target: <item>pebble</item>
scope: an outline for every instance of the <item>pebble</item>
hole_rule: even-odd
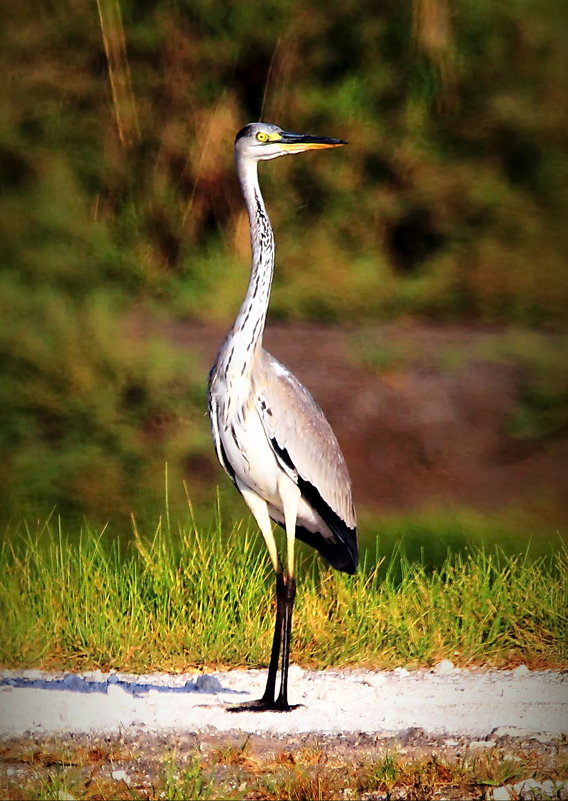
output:
[[[528,675],[530,672],[529,668],[525,665],[524,664],[520,665],[512,671],[512,675],[515,677],[520,677]]]
[[[195,688],[199,691],[209,693],[219,692],[223,690],[221,683],[216,677],[208,674],[200,674],[195,681]]]
[[[43,671],[36,669],[31,669],[25,672],[26,678],[30,681],[42,680],[46,677]]]
[[[447,675],[455,670],[454,665],[452,661],[448,659],[443,659],[434,667],[433,672],[437,675]]]
[[[509,726],[504,726],[502,727],[497,727],[491,731],[491,735],[497,738],[506,737],[506,736],[510,737],[536,740],[537,741],[543,743],[548,743],[554,741],[558,736],[557,734],[549,732],[535,732],[529,729]]]
[[[519,738],[525,736],[530,735],[530,731],[526,729],[521,728],[514,726],[500,726],[495,728],[491,731],[491,735],[496,738],[508,737]]]
[[[540,782],[532,778],[517,782],[512,785],[504,785],[493,790],[492,797],[493,801],[510,801],[518,798],[522,801],[537,798],[546,801],[546,799],[560,799],[560,801],[566,801],[568,798],[568,782],[558,782],[550,780],[545,780]]]
[[[128,784],[130,780],[128,774],[123,770],[112,770],[111,775],[112,779],[116,781],[122,781]]]
[[[62,684],[68,689],[79,691],[79,690],[83,690],[85,686],[85,682],[83,678],[76,674],[68,673],[64,676]]]
[[[107,687],[107,696],[115,701],[120,703],[124,698],[127,694],[125,690],[121,686],[117,684],[109,684]]]

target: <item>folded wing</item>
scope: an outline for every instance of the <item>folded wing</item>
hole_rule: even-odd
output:
[[[281,466],[298,484],[305,502],[317,513],[324,525],[318,527],[298,516],[296,536],[318,550],[334,568],[350,573],[355,572],[358,560],[355,512],[352,499],[351,483],[345,462],[336,438],[322,411],[306,388],[283,366],[283,365],[263,350],[253,374],[255,404],[267,437]]]

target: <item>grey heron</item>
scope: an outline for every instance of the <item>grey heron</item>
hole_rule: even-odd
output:
[[[234,146],[237,171],[249,218],[252,255],[252,263],[248,288],[235,321],[219,352],[209,377],[209,414],[217,458],[244,498],[264,538],[276,575],[276,620],[265,692],[261,699],[232,708],[252,710],[289,710],[287,687],[293,605],[296,592],[294,565],[295,537],[315,548],[337,570],[353,574],[358,564],[356,520],[348,471],[336,438],[322,411],[308,391],[291,373],[261,346],[270,296],[274,267],[274,237],[258,182],[258,162],[311,150],[337,147],[346,143],[340,139],[290,133],[273,124],[257,122],[248,124],[237,133]],[[286,559],[281,563],[270,519],[284,528],[286,536]],[[280,690],[276,697],[276,685],[281,653]]]

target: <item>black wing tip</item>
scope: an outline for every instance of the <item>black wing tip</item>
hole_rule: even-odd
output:
[[[356,573],[358,566],[358,548],[356,534],[356,529],[345,528],[343,532],[343,538],[334,542],[317,533],[312,532],[302,526],[296,526],[296,537],[318,551],[323,558],[336,570],[352,575]]]
[[[357,571],[359,563],[358,553],[353,554],[349,554],[350,558],[344,562],[342,566],[335,568],[350,575],[354,575]]]
[[[337,565],[332,565],[342,572],[352,575],[357,572],[359,561],[359,555],[356,529],[346,527],[342,533],[344,538],[336,547],[340,554]]]
[[[325,502],[315,487],[309,482],[299,477],[298,483],[304,499],[308,501],[321,517],[334,536],[335,541],[331,541],[320,534],[314,535],[319,541],[319,545],[314,545],[333,567],[343,572],[352,574],[356,572],[358,565],[358,550],[357,531],[355,526],[351,527]]]

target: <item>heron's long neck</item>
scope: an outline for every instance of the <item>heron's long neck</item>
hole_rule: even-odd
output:
[[[237,169],[249,217],[252,257],[251,273],[247,291],[227,342],[228,350],[226,354],[226,371],[244,375],[253,363],[255,352],[261,345],[269,302],[274,268],[274,236],[259,186],[256,162],[241,158],[237,158]]]

